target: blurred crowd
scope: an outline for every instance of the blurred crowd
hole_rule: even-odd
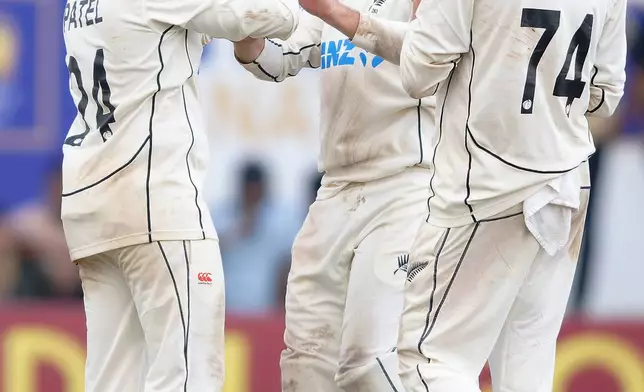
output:
[[[290,258],[290,246],[320,185],[320,173],[312,173],[308,182],[301,185],[301,191],[306,194],[304,206],[283,205],[270,197],[271,175],[263,161],[248,161],[239,166],[237,178],[238,188],[233,199],[210,207],[219,235],[227,289],[227,306],[229,311],[240,314],[259,314],[282,310]],[[76,267],[69,259],[59,218],[60,194],[60,154],[55,154],[46,163],[48,169],[38,195],[23,196],[15,187],[0,186],[0,299],[15,298],[78,298],[82,295]],[[610,120],[591,123],[598,152],[590,159],[593,187],[602,182],[603,151],[618,138],[630,138],[641,145],[644,157],[644,12],[633,9],[630,16],[628,81],[626,94],[618,114]],[[585,241],[578,272],[578,280],[571,304],[571,309],[583,309],[589,275],[593,270],[589,267],[594,250],[592,241]],[[595,214],[598,199],[592,197],[587,223],[587,239],[597,228]],[[17,175],[12,168],[4,167],[0,183],[7,183],[7,179]]]
[[[213,218],[219,237],[226,284],[227,310],[239,314],[260,314],[283,310],[287,276],[289,270],[291,245],[306,215],[309,206],[315,199],[321,180],[321,175],[316,172],[312,174],[308,183],[302,185],[302,191],[306,192],[305,205],[301,206],[282,205],[269,197],[270,176],[262,162],[246,162],[240,169],[238,177],[239,188],[235,199],[213,209]]]

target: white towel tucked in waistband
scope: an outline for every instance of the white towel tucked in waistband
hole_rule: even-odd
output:
[[[567,245],[569,240],[573,213],[580,208],[580,194],[581,180],[578,170],[573,170],[552,180],[543,188],[524,202],[523,208],[525,223],[528,229],[548,255],[553,256]]]

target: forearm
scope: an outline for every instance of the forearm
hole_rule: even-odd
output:
[[[612,14],[605,24],[599,40],[593,72],[590,82],[590,95],[587,115],[591,116],[606,117],[613,115],[623,95],[626,75],[625,71],[627,51],[626,26],[626,0],[618,0],[612,10]]]
[[[324,24],[321,20],[307,13],[302,13],[299,26],[288,40],[279,42],[268,39],[246,39],[235,43],[235,56],[245,69],[261,80],[279,82],[288,77],[297,75],[302,68],[316,68],[320,66],[320,44],[322,31]]]
[[[274,37],[286,39],[293,33],[299,21],[298,12],[288,7],[285,2],[278,0],[255,0],[242,4],[231,4],[229,9],[221,10],[216,6],[201,13],[186,24],[186,28],[206,33],[212,37],[223,38],[236,41],[249,37],[257,38]]]
[[[244,65],[249,64],[256,60],[261,54],[265,47],[265,39],[260,39],[248,38],[241,41],[234,43],[234,53],[236,58],[240,63]]]
[[[376,17],[366,13],[360,13],[340,3],[338,3],[326,12],[320,14],[320,18],[350,38],[355,45],[392,63],[399,64],[402,45],[409,26],[408,22],[401,22],[391,21]]]
[[[364,49],[394,64],[399,65],[402,47],[409,28],[409,23],[405,22],[401,22],[391,21],[376,17],[369,14],[363,13],[360,17],[360,21],[355,35],[352,40],[355,45]]]
[[[297,27],[299,20],[299,8],[295,0],[184,0],[180,2],[161,0],[144,0],[144,11],[151,22],[166,25],[175,25],[216,38],[224,38],[233,41],[239,41],[248,37],[275,37],[283,39],[288,38]]]
[[[335,2],[332,6],[321,10],[316,14],[319,18],[351,39],[354,37],[358,28],[360,20],[360,13],[357,11],[339,2]]]

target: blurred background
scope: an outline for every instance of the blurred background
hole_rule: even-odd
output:
[[[61,144],[76,111],[68,93],[61,28],[63,0],[0,0],[0,392],[82,392],[85,324],[76,267],[69,261],[59,219]],[[225,392],[279,392],[279,353],[282,347],[283,303],[292,241],[319,186],[320,176],[316,169],[319,85],[315,70],[301,73],[298,77],[278,85],[256,81],[235,63],[230,43],[214,41],[207,49],[199,74],[212,156],[206,194],[220,238],[227,286],[227,379]],[[630,0],[629,29],[630,47],[627,92],[617,117],[592,124],[598,152],[592,159],[593,190],[583,251],[569,313],[559,344],[555,392],[644,392],[644,226],[644,93],[644,6]],[[483,376],[486,392],[489,379]]]

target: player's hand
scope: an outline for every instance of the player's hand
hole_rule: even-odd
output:
[[[329,16],[332,15],[336,7],[340,2],[337,0],[299,0],[299,4],[304,10],[310,14],[324,19]]]

